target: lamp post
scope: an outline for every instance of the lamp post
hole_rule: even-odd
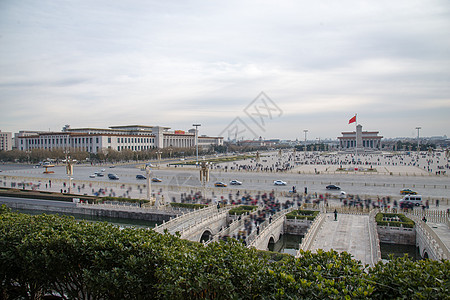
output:
[[[200,180],[202,184],[203,196],[205,199],[206,201],[206,182],[210,181],[209,180],[209,163],[205,161],[202,161],[200,165],[201,169],[200,170]]]
[[[160,168],[161,162],[161,156],[162,152],[159,150],[155,153],[157,154],[158,164],[158,169]]]
[[[305,155],[305,159],[306,158],[306,154],[307,148],[306,149],[307,139],[307,134],[308,130],[304,129],[306,130],[303,130],[305,134],[305,153],[304,151]]]
[[[196,160],[198,164],[198,127],[202,125],[200,124],[193,124],[192,127],[193,125],[196,129],[195,132],[195,136],[196,152]]]
[[[419,132],[421,128],[422,127],[416,127],[417,131],[417,152],[419,155],[420,151],[420,143],[419,136]]]
[[[147,164],[145,170],[146,168],[147,182],[147,198],[151,205],[151,168],[150,164]]]

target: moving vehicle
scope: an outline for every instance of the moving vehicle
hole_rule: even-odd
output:
[[[230,185],[242,185],[242,182],[235,180],[231,180],[230,183]]]
[[[136,174],[136,179],[147,179],[144,175],[138,174],[137,176]]]
[[[99,177],[103,177],[105,175],[103,173],[99,172],[95,174]]]
[[[221,182],[217,182],[213,185],[216,187],[227,187],[227,185],[225,183]]]
[[[92,174],[88,176],[91,178],[95,178],[96,176],[96,174]]]
[[[287,183],[285,181],[279,180],[275,180],[274,183],[274,185],[281,186],[285,186]]]
[[[339,186],[335,185],[330,185],[326,186],[326,189],[329,190],[340,190],[341,188]]]
[[[156,177],[154,177],[153,179],[152,177],[152,182],[162,182],[162,180]]]
[[[116,174],[110,173],[109,175],[108,173],[108,178],[112,180],[119,180],[119,178]]]
[[[422,205],[422,196],[420,195],[407,195],[400,200],[399,199],[399,204],[402,205],[402,203],[408,202],[412,203],[416,206],[418,206]]]
[[[417,195],[417,192],[414,191],[410,189],[402,189],[400,192],[401,195],[405,195],[409,194],[413,195]]]

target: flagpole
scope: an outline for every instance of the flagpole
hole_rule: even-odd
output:
[[[355,159],[357,156],[357,138],[358,140],[357,131],[357,113],[355,113]]]

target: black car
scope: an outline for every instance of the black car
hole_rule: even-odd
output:
[[[338,190],[342,189],[338,186],[334,185],[330,185],[326,186],[326,189],[329,190]]]
[[[136,179],[147,179],[144,175],[138,174],[137,176],[136,174]]]
[[[115,174],[110,173],[109,175],[108,173],[108,178],[112,180],[119,180],[119,177]]]

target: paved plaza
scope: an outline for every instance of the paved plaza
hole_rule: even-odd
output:
[[[311,247],[311,249],[323,249],[324,251],[328,251],[332,249],[338,252],[342,252],[345,251],[352,254],[356,260],[360,260],[364,264],[370,264],[371,262],[369,234],[368,235],[369,216],[367,215],[338,214],[336,222],[333,213],[328,213],[322,226]]]

